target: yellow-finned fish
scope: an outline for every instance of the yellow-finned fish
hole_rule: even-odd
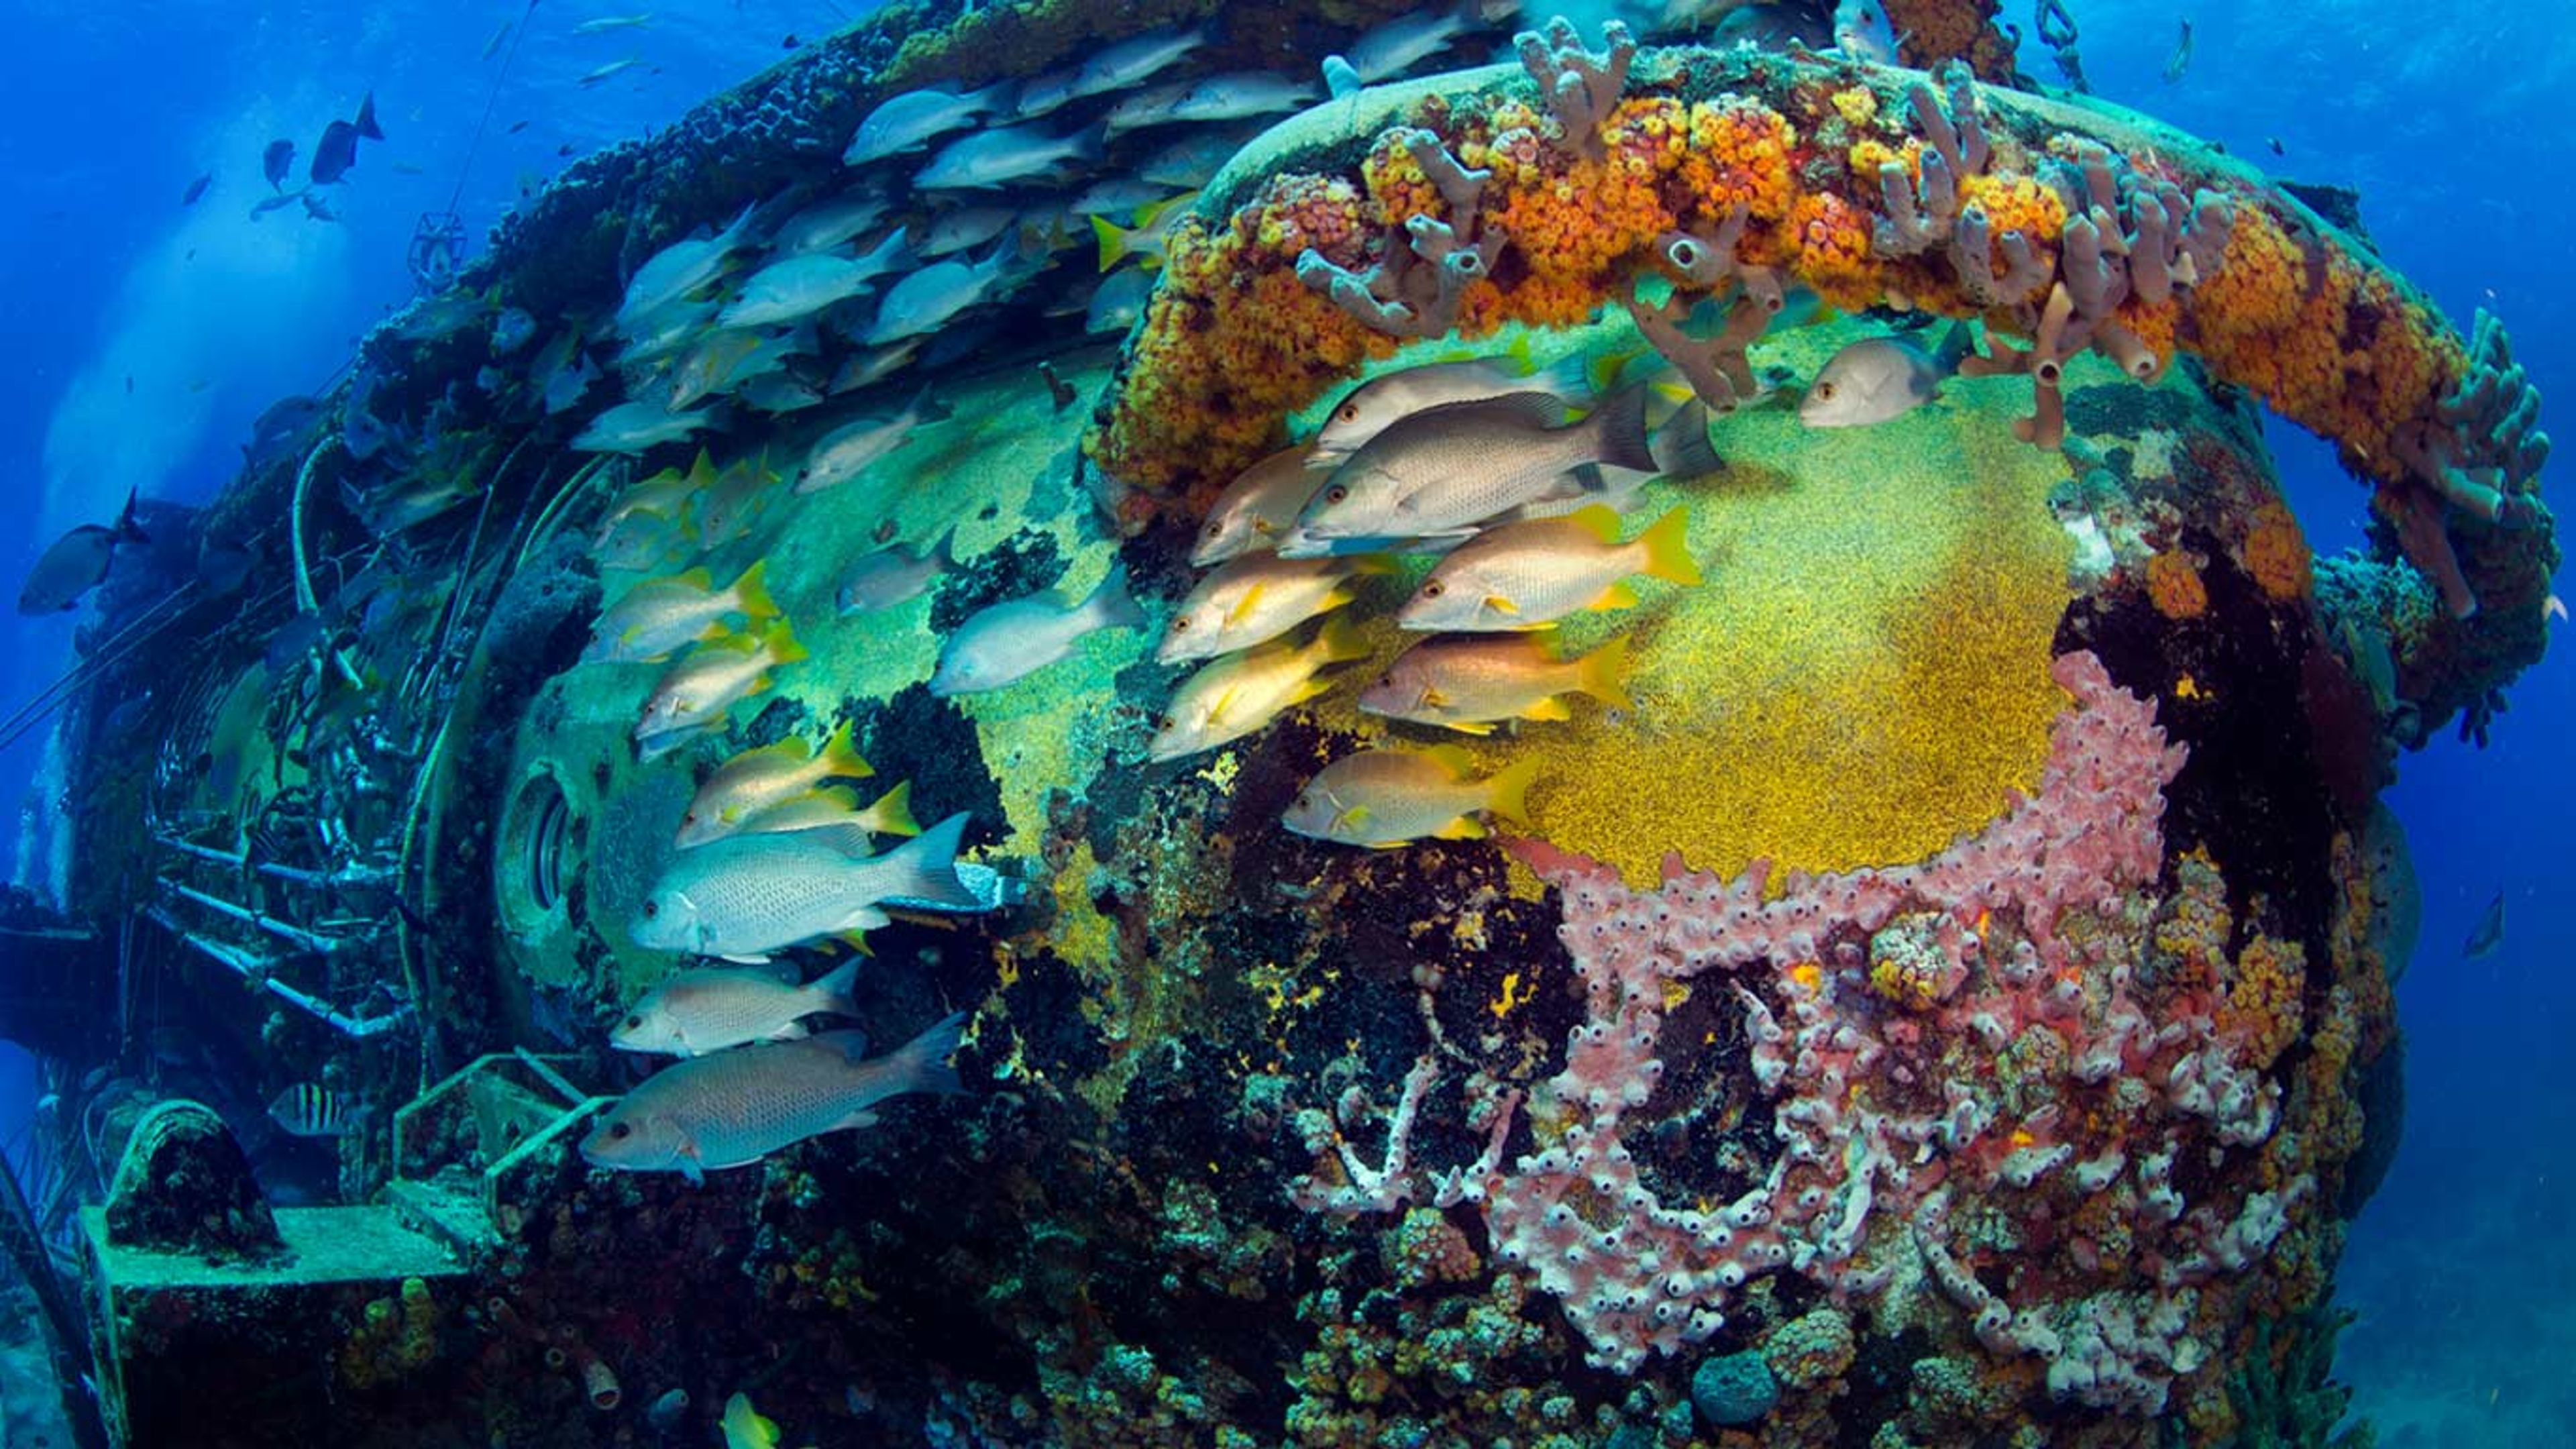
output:
[[[1177,688],[1150,741],[1147,758],[1158,763],[1216,747],[1254,732],[1288,708],[1325,692],[1331,685],[1316,676],[1330,665],[1365,657],[1368,651],[1344,615],[1329,616],[1311,640],[1299,645],[1282,638],[1208,663]]]
[[[1364,750],[1334,761],[1307,783],[1282,817],[1284,826],[1296,834],[1338,843],[1387,848],[1426,838],[1473,839],[1489,833],[1481,817],[1491,815],[1519,824],[1527,824],[1526,792],[1539,768],[1535,757],[1518,760],[1490,777],[1477,778],[1471,757],[1457,746],[1437,746],[1419,751],[1388,747]]]
[[[777,617],[780,611],[765,586],[766,559],[752,564],[727,587],[717,590],[708,571],[701,566],[671,577],[645,580],[634,585],[595,621],[592,641],[581,658],[586,662],[659,662],[687,644],[723,634],[722,619],[738,614],[748,622]]]
[[[754,813],[739,824],[734,833],[743,834],[789,832],[830,825],[854,824],[876,835],[916,836],[922,832],[910,810],[909,781],[899,783],[863,810],[857,808],[855,795],[844,786],[823,787]]]
[[[809,657],[784,619],[775,620],[758,635],[727,635],[703,644],[668,668],[648,698],[633,735],[640,743],[655,736],[701,729],[719,723],[735,703],[769,689],[771,669]]]
[[[1684,585],[1699,584],[1701,575],[1687,548],[1687,509],[1675,507],[1633,541],[1619,542],[1619,516],[1605,505],[1591,505],[1565,518],[1538,519],[1507,525],[1480,535],[1444,557],[1397,614],[1398,623],[1415,630],[1493,631],[1544,628],[1575,612],[1630,607],[1638,598],[1624,580],[1638,573]]]
[[[1099,272],[1108,273],[1133,256],[1145,270],[1159,268],[1165,259],[1169,234],[1174,224],[1186,214],[1197,193],[1191,192],[1142,206],[1136,210],[1134,225],[1122,228],[1098,213],[1088,217],[1097,243]]]
[[[1155,657],[1165,664],[1189,662],[1255,646],[1281,636],[1306,620],[1346,605],[1356,596],[1350,581],[1357,575],[1392,572],[1392,562],[1382,555],[1331,556],[1289,560],[1265,552],[1238,557],[1201,580],[1175,608]]]
[[[780,478],[765,450],[751,457],[738,459],[723,470],[700,495],[698,517],[703,549],[716,549],[747,534]]]
[[[793,965],[703,967],[677,971],[644,994],[611,1034],[611,1045],[628,1052],[694,1057],[758,1041],[802,1039],[809,1034],[802,1020],[811,1015],[855,1016],[852,998],[860,958],[852,956],[813,983],[805,983]]]
[[[629,486],[605,515],[597,536],[602,543],[608,540],[625,521],[642,514],[673,521],[684,517],[689,505],[717,475],[707,451],[702,447],[687,472],[670,466]]]
[[[1617,637],[1580,659],[1563,659],[1532,633],[1429,638],[1408,649],[1356,701],[1364,712],[1480,735],[1491,732],[1496,722],[1512,719],[1565,720],[1572,714],[1561,695],[1580,692],[1620,709],[1631,706],[1623,687],[1630,663],[1625,637]]]
[[[852,747],[851,724],[845,719],[818,748],[810,748],[803,739],[791,738],[737,754],[708,777],[686,808],[675,837],[675,846],[683,849],[713,841],[742,829],[746,819],[803,795],[833,778],[865,779],[875,771]]]

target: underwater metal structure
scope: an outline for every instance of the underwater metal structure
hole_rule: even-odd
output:
[[[278,1205],[273,1238],[210,1254],[121,1235],[113,1199],[80,1223],[110,1428],[128,1443],[586,1444],[705,1436],[737,1390],[802,1442],[1121,1444],[2324,1444],[2343,1399],[2318,1377],[2340,1236],[2394,1151],[2403,1097],[2390,984],[2409,950],[2411,870],[2378,794],[2399,754],[2453,723],[2478,733],[2540,651],[2554,542],[2536,400],[2492,318],[2466,339],[2353,236],[2247,166],[2142,117],[2020,84],[1986,6],[1897,4],[1903,66],[1550,29],[1519,38],[1519,63],[1390,83],[1316,105],[1248,141],[1197,197],[1135,327],[1111,350],[1044,305],[1091,257],[1044,256],[983,330],[888,377],[957,405],[861,486],[792,492],[818,414],[741,412],[724,432],[631,457],[573,446],[621,378],[555,407],[547,381],[609,359],[621,288],[669,243],[837,191],[858,118],[905,88],[1035,75],[1156,24],[1204,22],[1206,74],[1339,46],[1394,6],[897,8],[813,47],[659,136],[583,160],[503,226],[454,286],[379,327],[334,395],[287,415],[200,529],[265,561],[241,594],[110,598],[106,632],[151,607],[150,647],[104,656],[71,699],[73,922],[142,921],[121,974],[91,978],[110,1080],[151,1076],[155,1036],[184,1035],[204,1070],[71,1104],[59,1149],[99,1181],[153,1098],[229,1095],[260,1166],[340,1205]],[[1300,434],[1340,380],[1445,353],[1451,342],[1622,362],[1660,356],[1707,415],[1723,473],[1653,482],[1711,578],[1565,629],[1585,647],[1626,631],[1627,703],[1464,740],[1469,769],[1539,761],[1525,827],[1370,851],[1302,838],[1279,820],[1323,763],[1412,732],[1327,690],[1217,754],[1149,763],[1156,704],[1180,679],[1139,632],[1104,631],[1010,689],[948,698],[923,688],[946,636],[980,607],[1052,585],[1077,598],[1122,563],[1154,622],[1188,589],[1199,518],[1236,472]],[[634,1075],[606,1030],[681,959],[638,944],[632,924],[703,773],[731,752],[839,729],[924,821],[961,811],[1005,908],[872,931],[858,1023],[886,1043],[964,1007],[963,1097],[893,1102],[880,1123],[706,1178],[594,1171],[571,1145]],[[638,579],[696,561],[729,578],[759,561],[799,643],[751,704],[672,757],[642,758],[631,736],[656,668],[580,662],[597,614]],[[1975,319],[1988,347],[1940,405],[1867,431],[1812,433],[1761,399],[1861,329],[1784,321],[1800,288],[1830,307]],[[2252,412],[2258,402],[2333,440],[2376,500],[2370,551],[2317,559],[2281,499]],[[899,611],[840,617],[839,570],[875,544],[948,534],[959,563]],[[367,1106],[358,1129],[319,1144],[257,1140],[256,1105],[300,1082]],[[619,523],[652,485],[692,487],[687,548],[632,555]],[[1364,593],[1369,678],[1403,639]]]

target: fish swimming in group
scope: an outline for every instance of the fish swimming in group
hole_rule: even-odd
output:
[[[1615,391],[1579,423],[1563,425],[1564,402],[1553,392],[1521,392],[1478,401],[1445,404],[1401,417],[1348,456],[1310,501],[1277,550],[1284,558],[1375,547],[1390,539],[1453,543],[1518,509],[1600,491],[1606,486],[1602,466],[1649,474],[1657,469],[1645,424],[1646,387],[1638,384]]]
[[[1182,189],[1202,187],[1251,139],[1251,129],[1242,127],[1223,127],[1191,132],[1138,163],[1133,174],[1137,181]]]
[[[1318,677],[1329,666],[1366,657],[1369,652],[1343,615],[1329,616],[1313,637],[1301,644],[1281,638],[1210,662],[1181,683],[1158,719],[1146,753],[1149,761],[1162,762],[1217,747],[1261,729],[1282,712],[1326,691],[1331,685]]]
[[[1359,575],[1392,572],[1392,562],[1381,555],[1323,556],[1291,559],[1260,551],[1232,559],[1198,582],[1174,609],[1156,653],[1157,662],[1168,664],[1194,661],[1261,644],[1289,632],[1308,619],[1342,607],[1357,597],[1351,581]]]
[[[1145,303],[1154,286],[1153,273],[1139,269],[1129,269],[1117,272],[1103,279],[1094,290],[1085,308],[1085,330],[1091,334],[1124,332],[1132,328],[1142,314]]]
[[[889,417],[861,418],[818,439],[799,469],[791,491],[798,495],[808,495],[833,488],[855,477],[908,443],[921,427],[951,418],[954,409],[932,398],[927,383],[902,410]]]
[[[1631,607],[1638,597],[1623,580],[1638,573],[1686,586],[1699,584],[1701,575],[1687,548],[1687,509],[1677,506],[1633,541],[1619,542],[1620,518],[1610,507],[1595,504],[1567,517],[1528,520],[1485,531],[1442,558],[1395,617],[1403,627],[1416,630],[1491,631],[1544,628],[1577,611]]]
[[[638,323],[665,306],[679,301],[719,277],[735,252],[745,247],[754,209],[747,207],[730,224],[707,239],[689,238],[670,244],[643,263],[630,278],[616,319],[620,333],[631,337],[637,334]]]
[[[203,173],[188,184],[183,194],[181,203],[183,207],[192,206],[203,196],[212,183],[213,178],[212,173]]]
[[[308,180],[314,184],[334,184],[355,165],[357,153],[357,143],[361,138],[381,141],[386,138],[376,119],[372,92],[367,92],[353,121],[334,120],[328,124],[312,155],[308,169]]]
[[[580,1146],[584,1158],[594,1166],[625,1171],[679,1171],[696,1183],[707,1172],[743,1166],[824,1132],[870,1127],[877,1119],[871,1108],[887,1098],[907,1094],[954,1095],[964,1087],[946,1060],[961,1044],[966,1013],[946,1017],[888,1056],[866,1059],[863,1034],[844,1031],[785,1042],[763,1043],[681,1061],[658,1071],[605,1110]],[[727,1442],[742,1449],[768,1449],[776,1443],[774,1425],[756,1437],[748,1402],[737,1395],[727,1411]]]
[[[809,657],[784,619],[776,619],[758,634],[731,634],[707,641],[667,668],[646,701],[632,736],[642,746],[658,737],[691,734],[722,721],[734,704],[770,688],[772,669]]]
[[[870,189],[832,198],[810,205],[784,221],[770,239],[771,251],[777,255],[834,250],[872,227],[888,212],[888,198]]]
[[[931,547],[915,551],[896,543],[861,556],[845,570],[836,593],[837,609],[843,616],[891,608],[921,595],[939,578],[957,569],[953,528],[943,533]]]
[[[1573,717],[1562,696],[1572,693],[1589,694],[1615,709],[1631,707],[1624,685],[1630,661],[1624,636],[1616,637],[1580,659],[1561,659],[1535,634],[1489,634],[1425,639],[1404,652],[1355,701],[1360,711],[1476,735],[1490,734],[1499,722],[1517,719],[1561,721]]]
[[[842,785],[820,787],[745,816],[733,832],[739,834],[785,833],[827,826],[852,826],[876,836],[918,836],[922,831],[910,810],[910,781],[899,782],[865,808],[857,807],[855,794]]]
[[[643,995],[611,1034],[611,1046],[634,1053],[695,1057],[754,1042],[802,1039],[809,1035],[802,1018],[815,1015],[855,1016],[851,995],[860,962],[855,955],[814,982],[804,983],[793,968],[779,965],[693,968],[675,973]]]
[[[882,855],[874,852],[874,833],[850,823],[786,832],[737,834],[673,855],[628,927],[637,946],[761,965],[782,951],[829,937],[863,932],[888,924],[887,905],[977,911],[986,903],[959,877],[955,857],[967,818],[961,811]]]
[[[2465,960],[2481,960],[2493,954],[2503,945],[2505,933],[2505,894],[2499,890],[2484,909],[2462,946],[2462,954]]]
[[[356,1130],[364,1110],[328,1088],[309,1081],[284,1089],[268,1104],[267,1115],[287,1134],[304,1139],[337,1138]]]
[[[601,17],[577,23],[570,32],[576,36],[589,36],[621,30],[640,28],[648,25],[653,18],[650,11],[630,15]]]
[[[770,465],[765,447],[759,455],[738,459],[719,474],[700,495],[696,518],[704,547],[718,548],[746,534],[772,495],[780,475]]]
[[[938,87],[905,92],[880,103],[862,120],[843,156],[844,165],[854,166],[917,149],[940,136],[972,125],[997,107],[1008,89],[1006,82],[963,94]]]
[[[1120,226],[1101,214],[1088,218],[1096,241],[1099,270],[1107,274],[1131,258],[1147,269],[1159,268],[1168,254],[1169,239],[1178,222],[1189,213],[1189,203],[1196,195],[1192,192],[1138,209],[1132,226]]]
[[[955,208],[941,213],[924,231],[916,254],[924,259],[944,257],[979,246],[999,235],[1019,218],[1019,209],[1005,205],[986,205]]]
[[[916,190],[994,188],[1049,173],[1065,163],[1093,158],[1098,154],[1098,137],[1082,132],[1058,135],[1039,125],[980,130],[944,148],[912,178]]]
[[[1937,352],[1927,354],[1914,339],[1894,335],[1866,338],[1846,345],[1823,365],[1799,406],[1799,421],[1811,428],[1864,426],[1894,419],[1937,397],[1942,384],[1958,372],[1960,362],[1974,350],[1967,323],[1954,324]]]
[[[1266,72],[1235,72],[1206,77],[1195,82],[1168,110],[1169,121],[1202,124],[1242,120],[1296,110],[1317,96],[1314,84]]]
[[[982,261],[970,263],[947,259],[909,273],[883,294],[875,319],[861,341],[873,348],[933,331],[963,310],[980,303],[1000,283],[1013,259],[1008,240],[998,244]]]
[[[730,585],[718,590],[704,566],[671,577],[648,580],[633,585],[596,619],[590,644],[581,657],[584,662],[655,662],[692,643],[722,636],[724,618],[737,615],[750,622],[777,617],[780,611],[766,587],[766,558],[750,565]]]
[[[803,795],[834,779],[865,779],[874,775],[873,767],[853,748],[851,722],[844,720],[818,748],[793,737],[735,755],[702,783],[684,812],[674,839],[675,848],[686,849],[708,844],[740,831],[748,819]]]
[[[1215,565],[1254,551],[1274,548],[1327,477],[1330,469],[1315,467],[1306,448],[1293,446],[1273,452],[1240,473],[1209,507],[1189,561],[1200,568]]]
[[[1356,79],[1365,85],[1397,77],[1421,62],[1449,48],[1468,27],[1468,16],[1462,11],[1425,8],[1402,14],[1365,33],[1341,54]]]
[[[1078,603],[1068,603],[1060,593],[1052,591],[990,605],[964,620],[944,643],[928,692],[941,697],[997,690],[1070,656],[1083,638],[1102,629],[1143,627],[1145,616],[1128,593],[1124,561],[1115,563],[1094,591]]]
[[[632,401],[611,407],[598,414],[570,444],[575,450],[640,454],[663,443],[682,440],[715,425],[715,415],[710,411],[672,413],[651,401]]]
[[[1416,750],[1388,747],[1363,750],[1336,760],[1306,783],[1282,817],[1284,827],[1296,834],[1337,843],[1386,849],[1426,838],[1475,839],[1489,834],[1483,818],[1489,816],[1525,825],[1529,817],[1524,797],[1540,766],[1537,758],[1521,758],[1489,777],[1477,778],[1471,756],[1455,745]]]
[[[1205,42],[1205,32],[1200,28],[1180,29],[1166,27],[1134,36],[1096,51],[1081,64],[1066,94],[1068,100],[1129,89],[1185,58]]]
[[[767,265],[744,282],[739,295],[719,314],[720,325],[730,328],[767,326],[796,320],[858,294],[877,279],[899,268],[906,262],[906,232],[899,226],[871,251],[850,257],[827,251],[799,252]]]
[[[150,539],[136,521],[138,495],[132,491],[113,525],[84,524],[74,527],[50,545],[33,566],[23,584],[16,608],[21,615],[35,616],[67,611],[105,579],[119,545],[150,543]]]
[[[1557,370],[1542,374],[1532,365],[1525,338],[1506,355],[1427,364],[1384,373],[1358,384],[1335,405],[1309,445],[1318,466],[1344,459],[1399,420],[1441,405],[1487,400],[1518,393],[1549,392],[1569,407],[1582,400],[1580,377]]]
[[[273,190],[282,190],[284,181],[290,173],[292,163],[297,147],[290,139],[277,139],[267,144],[263,151],[262,164],[263,173]]]
[[[578,79],[577,84],[584,87],[594,87],[645,63],[640,56],[628,56],[602,65],[584,74]]]

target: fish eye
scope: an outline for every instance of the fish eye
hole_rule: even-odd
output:
[[[1309,806],[1311,802],[1311,792],[1301,792],[1292,803],[1296,807],[1301,808]]]
[[[1176,720],[1172,715],[1166,714],[1158,717],[1156,725],[1157,730],[1166,731],[1176,728]]]
[[[1175,632],[1182,632],[1188,630],[1191,624],[1190,616],[1185,615],[1175,616],[1169,627]]]
[[[1328,503],[1339,503],[1345,501],[1349,495],[1349,489],[1343,485],[1333,485],[1326,490],[1324,497]]]
[[[1422,596],[1426,598],[1439,598],[1445,591],[1445,585],[1437,580],[1426,581],[1421,590]]]
[[[1355,403],[1347,403],[1337,410],[1336,416],[1338,420],[1346,422],[1356,421],[1359,416],[1359,410]]]
[[[630,1136],[633,1130],[631,1124],[621,1121],[611,1125],[609,1129],[609,1136],[615,1140],[622,1140]]]
[[[1204,532],[1207,537],[1217,537],[1223,530],[1223,520],[1211,519],[1207,524]]]
[[[649,899],[642,905],[642,914],[647,920],[657,918],[659,909],[658,902]]]
[[[1818,382],[1813,389],[1814,394],[1821,400],[1829,400],[1833,397],[1835,389],[1833,384],[1829,382]]]
[[[642,1022],[641,1014],[631,1014],[625,1019],[624,1027],[629,1030],[640,1029]]]

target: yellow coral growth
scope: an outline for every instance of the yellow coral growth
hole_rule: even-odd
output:
[[[2167,618],[2179,621],[2201,618],[2210,605],[2206,586],[2193,559],[2181,550],[2166,550],[2152,556],[2145,567],[2147,592],[2156,609]]]
[[[2218,1014],[2219,1029],[2239,1039],[2249,1064],[2257,1070],[2268,1069],[2280,1052],[2297,1039],[2303,1019],[2302,996],[2306,971],[2304,950],[2298,943],[2258,934],[2236,959],[2227,997]]]
[[[2269,598],[2289,603],[2305,597],[2312,586],[2313,555],[2294,516],[2284,503],[2272,502],[2257,509],[2242,544],[2242,564]]]

